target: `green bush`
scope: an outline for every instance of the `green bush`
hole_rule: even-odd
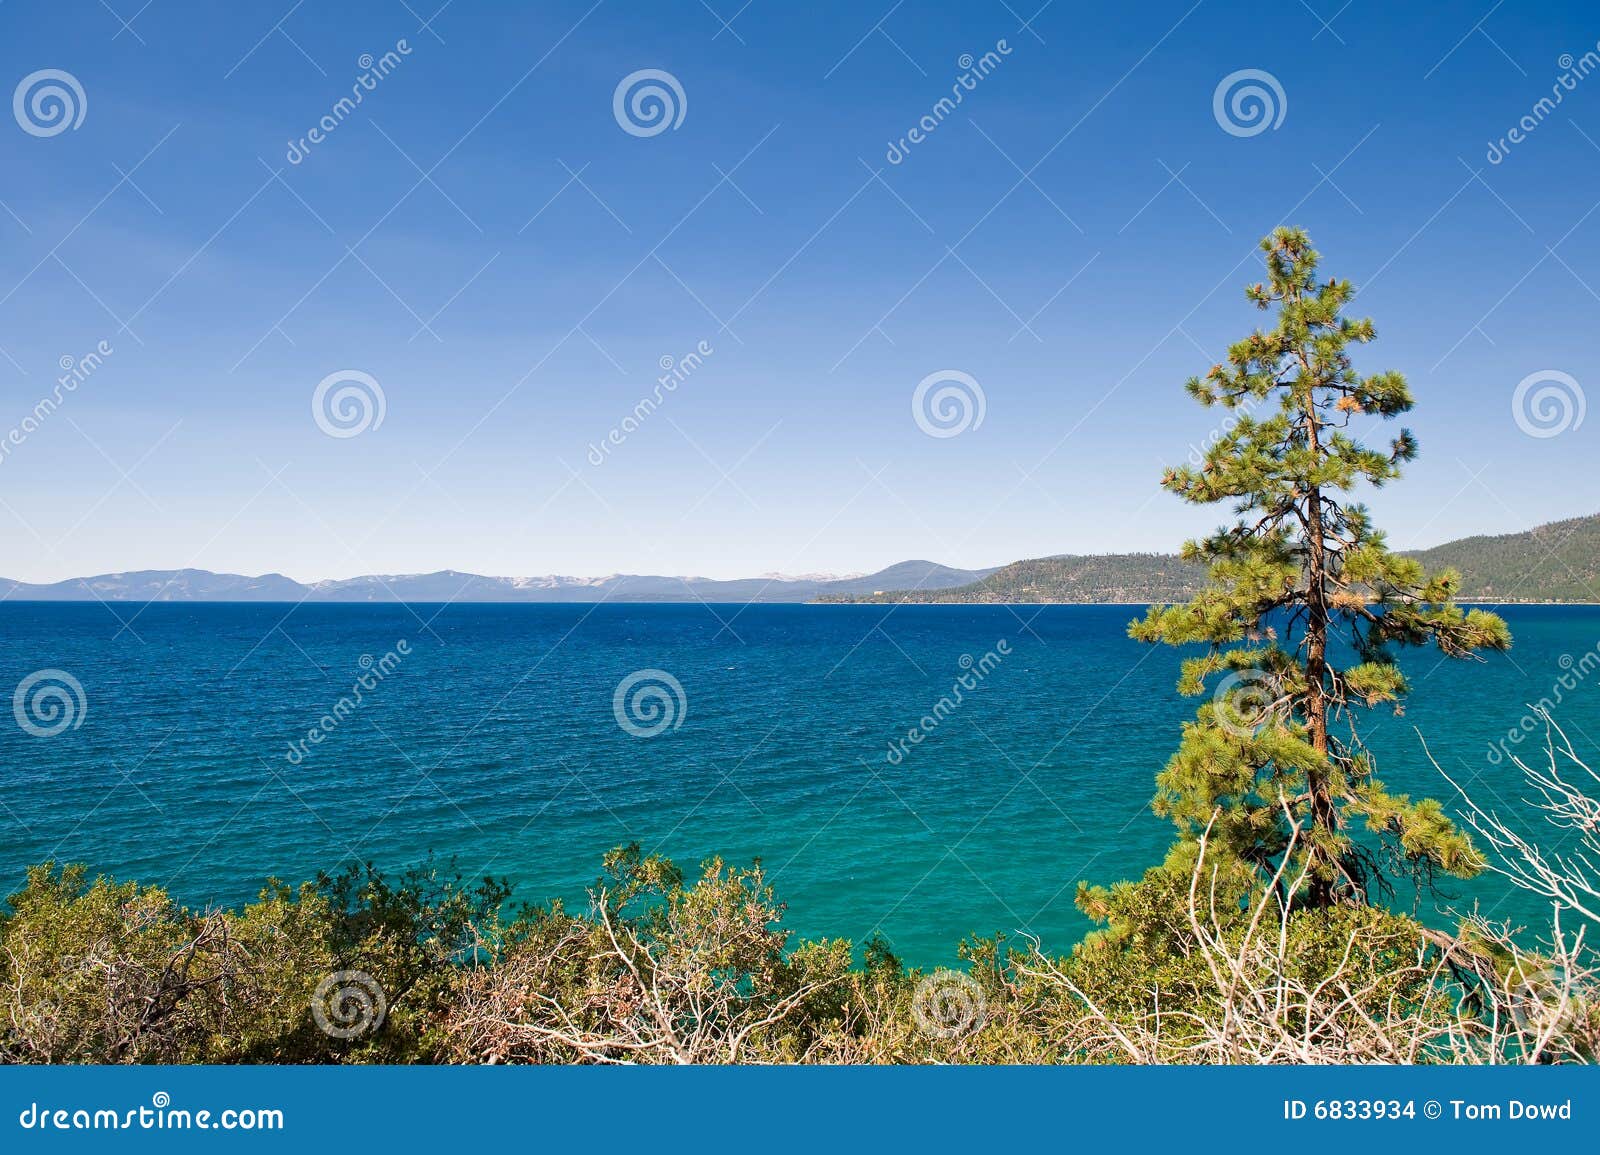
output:
[[[189,911],[158,888],[88,876],[83,867],[36,866],[0,916],[0,1059],[44,1063],[460,1063],[956,1063],[1554,1061],[1594,1058],[1597,1027],[1592,977],[1567,958],[1561,992],[1553,991],[1551,960],[1526,954],[1483,923],[1453,938],[1376,907],[1295,908],[1284,918],[1273,893],[1176,861],[1106,890],[1084,888],[1079,903],[1103,925],[1062,958],[1027,940],[973,939],[959,945],[963,970],[910,970],[884,942],[790,941],[782,907],[759,864],[741,870],[711,859],[694,878],[634,845],[611,852],[582,914],[556,904],[511,910],[507,885],[428,867],[393,879],[366,868],[291,887],[275,882],[241,910]]]

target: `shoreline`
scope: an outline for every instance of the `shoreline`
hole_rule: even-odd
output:
[[[669,601],[612,599],[580,600],[501,600],[497,599],[419,600],[217,599],[159,599],[111,598],[53,599],[0,598],[0,606],[94,605],[251,606],[385,606],[408,605],[431,606],[561,606],[578,607],[621,606],[941,606],[964,607],[993,606],[1138,606],[1177,604],[1182,602],[1139,600],[1051,601],[927,601],[910,599],[895,601],[742,600],[686,599]],[[1600,601],[1554,600],[1506,600],[1454,598],[1454,604],[1469,606],[1549,606],[1598,607]]]
[[[1003,601],[961,602],[905,600],[893,602],[884,601],[784,603],[747,603],[752,604],[866,605],[908,605],[931,606],[940,605],[963,606],[1049,606],[1054,605],[1117,606],[1167,604],[1183,604],[1166,602],[1136,601]],[[1533,601],[1506,601],[1487,599],[1467,599],[1455,598],[1454,604],[1477,606],[1600,606],[1600,601],[1573,601],[1555,600]],[[653,603],[658,604],[681,604],[677,603]]]

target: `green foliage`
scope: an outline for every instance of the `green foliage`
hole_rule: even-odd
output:
[[[395,882],[358,867],[293,889],[273,881],[253,903],[235,911],[194,912],[174,903],[161,888],[88,877],[83,867],[45,864],[30,870],[25,888],[8,899],[9,910],[0,919],[0,974],[10,1003],[6,1026],[0,1028],[0,1057],[13,1062],[287,1062],[404,1061],[428,1045],[433,1012],[475,939],[473,927],[493,919],[509,890],[493,880],[469,889],[458,878],[430,869],[411,871]],[[318,989],[331,975],[352,972],[372,977],[388,1004],[380,1029],[344,1040],[319,1028],[312,1011]]]
[[[1262,242],[1268,276],[1245,295],[1276,322],[1232,345],[1226,361],[1185,386],[1202,405],[1233,411],[1231,426],[1209,444],[1200,463],[1168,470],[1162,485],[1191,504],[1230,503],[1238,520],[1183,548],[1183,560],[1206,567],[1207,583],[1185,604],[1154,605],[1129,631],[1140,641],[1207,647],[1203,656],[1185,660],[1178,688],[1187,695],[1212,694],[1185,728],[1179,749],[1158,778],[1157,812],[1172,818],[1187,844],[1206,834],[1230,873],[1262,882],[1282,867],[1293,828],[1302,828],[1284,884],[1298,897],[1317,905],[1364,900],[1390,884],[1391,863],[1417,877],[1439,870],[1470,876],[1481,862],[1436,804],[1385,792],[1358,733],[1358,708],[1400,704],[1410,688],[1395,661],[1398,647],[1433,645],[1452,658],[1510,646],[1510,634],[1500,617],[1454,605],[1455,573],[1429,574],[1417,560],[1391,552],[1364,507],[1345,496],[1363,484],[1378,487],[1395,480],[1418,450],[1414,436],[1403,428],[1381,450],[1367,446],[1350,429],[1409,412],[1413,401],[1404,377],[1392,370],[1362,376],[1353,366],[1350,350],[1375,338],[1372,321],[1343,315],[1355,292],[1350,282],[1319,276],[1317,255],[1303,231],[1282,227]],[[1385,844],[1389,857],[1374,854],[1352,828],[1358,822]]]
[[[1065,959],[1048,956],[1037,943],[994,937],[960,943],[961,972],[909,970],[882,939],[868,940],[857,963],[847,941],[790,941],[780,904],[759,864],[739,870],[713,858],[691,879],[668,860],[628,847],[613,851],[582,915],[555,904],[508,912],[504,885],[464,886],[456,876],[428,870],[391,880],[364,870],[292,888],[276,884],[240,911],[188,912],[156,888],[89,877],[81,867],[36,867],[0,922],[0,1059],[11,1062],[1088,1063],[1139,1061],[1395,1061],[1391,1040],[1444,1039],[1410,1060],[1452,1061],[1451,1045],[1464,1038],[1475,1058],[1592,1058],[1600,1029],[1590,979],[1552,999],[1550,969],[1484,924],[1447,949],[1415,921],[1371,907],[1306,908],[1259,926],[1251,910],[1261,892],[1247,872],[1200,866],[1188,844],[1190,874],[1158,867],[1142,881],[1082,892],[1080,902],[1106,924]],[[318,1000],[329,980],[358,971],[385,993],[387,1014],[358,1022],[348,1038],[328,1030],[347,1021]],[[1526,1013],[1539,1030],[1484,1035],[1483,1024],[1509,1024]],[[1482,973],[1457,977],[1447,957],[1480,960]],[[1543,1030],[1556,1004],[1562,1030],[1553,1046]]]
[[[868,595],[828,595],[818,600],[830,602],[921,603],[1169,603],[1193,599],[1205,585],[1205,568],[1164,553],[1049,557],[1015,562],[970,585],[940,590],[897,590]],[[1502,602],[1600,602],[1600,514],[1543,525],[1527,532],[1491,537],[1473,537],[1397,556],[1418,562],[1428,572],[1450,571],[1459,575],[1452,592],[1457,598]],[[1351,558],[1345,564],[1360,567],[1360,558]]]
[[[1449,1031],[1463,998],[1461,986],[1441,980],[1426,930],[1412,920],[1377,907],[1348,905],[1297,909],[1252,927],[1253,902],[1261,890],[1244,872],[1216,876],[1198,901],[1206,907],[1197,921],[1189,876],[1169,865],[1149,871],[1142,881],[1081,890],[1079,902],[1107,925],[1078,946],[1063,969],[1081,995],[1113,1022],[1145,1025],[1157,1048],[1148,1058],[1170,1062],[1217,1061],[1217,1046],[1228,1034],[1218,1026],[1270,1003],[1276,1030],[1290,1039],[1359,1035],[1368,1022],[1393,1014],[1416,1036]],[[1356,1000],[1329,999],[1321,1006],[1305,993],[1329,989],[1361,992]],[[1264,1062],[1259,1052],[1247,1049],[1226,1056],[1227,1061]],[[1260,1046],[1256,1038],[1239,1040],[1240,1045]],[[1393,1056],[1379,1053],[1370,1057],[1392,1062]],[[1356,1052],[1341,1061],[1365,1061]],[[1269,902],[1270,915],[1282,910]]]
[[[1502,602],[1541,601],[1600,602],[1600,514],[1546,524],[1525,532],[1494,536],[1474,536],[1449,543],[1412,555],[1430,570],[1453,570],[1463,575],[1456,593],[1459,597]]]

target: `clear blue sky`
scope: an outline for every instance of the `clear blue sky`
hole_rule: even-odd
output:
[[[71,73],[88,103],[78,127],[38,136],[0,115],[0,439],[52,391],[61,360],[110,344],[103,364],[0,460],[5,575],[38,581],[109,570],[187,566],[312,578],[453,568],[498,574],[869,570],[911,556],[975,566],[1052,553],[1166,549],[1225,516],[1164,495],[1156,480],[1215,424],[1180,388],[1259,320],[1242,298],[1259,236],[1281,221],[1304,225],[1380,329],[1363,365],[1409,374],[1422,453],[1406,481],[1372,502],[1401,547],[1594,512],[1597,415],[1553,438],[1526,436],[1511,415],[1517,383],[1547,369],[1600,388],[1600,74],[1582,79],[1498,165],[1485,155],[1600,37],[1592,5],[1251,0],[1101,5],[1034,0],[793,4],[754,0],[509,4],[431,0],[328,4],[11,0],[0,7],[4,92],[41,68]],[[317,383],[346,368],[372,375],[385,396],[383,423],[348,439],[326,436],[310,411]],[[950,438],[925,435],[910,409],[917,383],[943,369],[970,374],[985,394],[983,423]],[[1212,109],[1218,82],[1242,68],[1271,72],[1287,100],[1281,125],[1252,136],[1224,132]],[[681,124],[653,136],[625,133],[612,111],[618,81],[643,68],[670,72],[686,95]],[[598,467],[589,453],[653,388],[659,363],[705,341],[714,352]],[[885,155],[958,81],[963,53],[980,57],[1004,39],[1010,51],[898,165]],[[358,81],[363,53],[380,56],[404,39],[409,51],[297,165],[285,155]]]

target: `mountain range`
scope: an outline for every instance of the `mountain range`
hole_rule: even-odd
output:
[[[37,584],[0,579],[0,600],[88,601],[463,602],[826,602],[929,603],[1176,602],[1190,597],[1202,583],[1199,569],[1170,554],[1131,553],[1095,555],[1059,555],[980,570],[957,569],[926,560],[909,560],[867,575],[775,574],[732,580],[651,575],[495,577],[448,570],[425,574],[377,575],[303,583],[276,573],[251,577],[193,569],[132,571]],[[1600,518],[1600,514],[1541,525],[1523,533],[1469,537],[1410,554],[1432,570],[1453,568],[1461,574],[1459,596],[1464,600],[1507,602],[1600,602]]]
[[[933,590],[973,584],[994,571],[958,569],[923,560],[910,560],[869,575],[778,575],[728,580],[688,577],[619,574],[595,578],[556,576],[528,577],[492,577],[450,570],[413,575],[371,575],[305,584],[278,573],[253,576],[222,574],[200,569],[150,570],[104,574],[39,585],[0,578],[0,600],[84,601],[453,602],[808,602],[827,596],[870,595],[876,591],[915,588]]]
[[[1169,603],[1187,600],[1201,587],[1202,570],[1169,554],[1116,554],[1108,555],[1064,555],[1020,561],[1002,567],[968,585],[861,594],[843,591],[823,595],[825,600],[888,603],[1071,603],[1092,602]],[[1405,552],[1430,570],[1455,569],[1461,576],[1458,595],[1462,600],[1494,602],[1600,602],[1600,514],[1550,523],[1521,533],[1465,538],[1425,550]]]

